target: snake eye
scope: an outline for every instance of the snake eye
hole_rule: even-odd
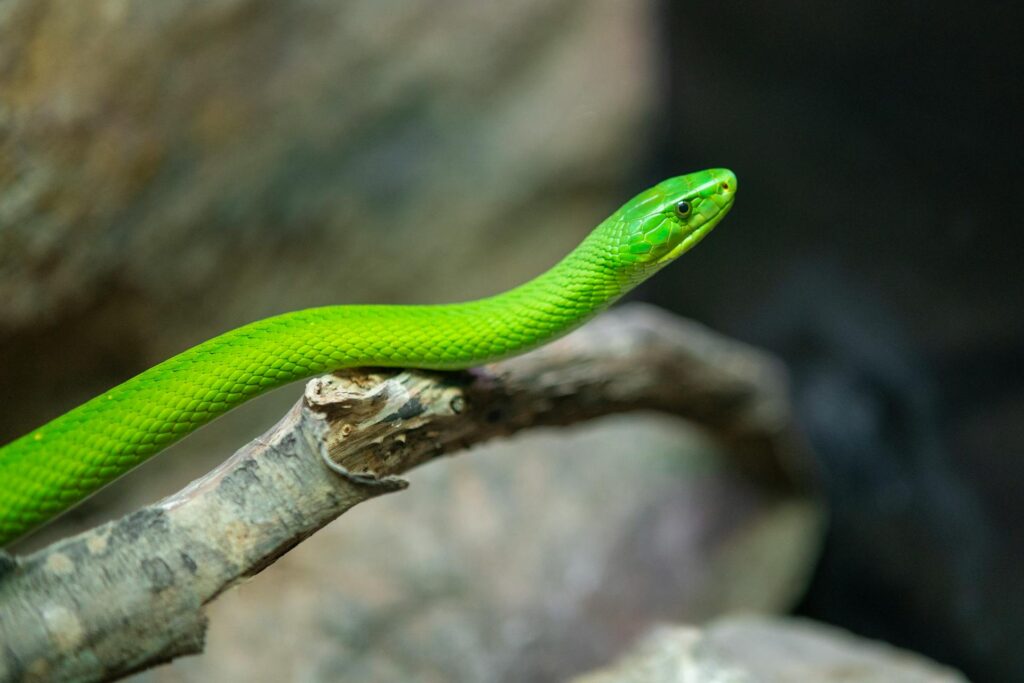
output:
[[[687,201],[683,200],[678,203],[675,208],[677,214],[682,217],[688,216],[692,210],[691,204]]]

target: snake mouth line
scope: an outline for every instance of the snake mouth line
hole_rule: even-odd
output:
[[[697,228],[682,240],[679,245],[666,255],[663,260],[667,262],[672,260],[685,253],[697,244],[716,227],[731,209],[734,203],[734,195],[728,195],[726,202],[712,218]]]

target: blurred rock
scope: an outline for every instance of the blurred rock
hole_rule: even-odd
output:
[[[331,303],[445,301],[492,293],[531,277],[560,257],[625,196],[620,186],[644,149],[635,142],[653,105],[647,14],[644,4],[524,0],[481,6],[468,0],[446,3],[229,0],[79,0],[9,0],[0,5],[0,358],[17,360],[0,366],[0,400],[16,409],[0,417],[0,440],[12,437],[177,350],[238,324],[284,310]],[[26,383],[52,390],[30,395]]]
[[[966,683],[967,679],[957,672],[912,653],[854,636],[842,630],[807,620],[777,618],[731,617],[716,620],[705,627],[663,626],[651,632],[627,655],[610,668],[574,679],[576,683],[675,683],[803,683],[808,681],[854,683]]]

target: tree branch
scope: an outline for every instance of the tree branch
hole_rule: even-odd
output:
[[[407,486],[397,475],[436,457],[531,427],[564,425],[612,413],[642,409],[664,411],[699,423],[730,445],[739,468],[765,485],[792,492],[799,484],[798,440],[794,438],[782,369],[764,354],[648,306],[630,305],[618,308],[563,339],[529,354],[467,372],[347,371],[310,380],[300,401],[268,432],[239,450],[221,466],[161,502],[21,558],[0,554],[0,680],[109,680],[202,650],[206,624],[203,607],[237,582],[258,573],[311,534],[358,503]],[[327,459],[357,476],[340,476],[324,463]]]

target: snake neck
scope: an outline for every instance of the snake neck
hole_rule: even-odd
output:
[[[616,264],[599,232],[593,234],[576,249],[547,271],[520,286],[497,295],[464,305],[480,315],[483,334],[492,335],[496,333],[493,323],[498,323],[506,329],[504,333],[514,336],[523,331],[528,331],[530,348],[541,345],[578,327],[608,307],[632,288],[643,277]],[[525,349],[520,347],[510,351],[517,352]]]

